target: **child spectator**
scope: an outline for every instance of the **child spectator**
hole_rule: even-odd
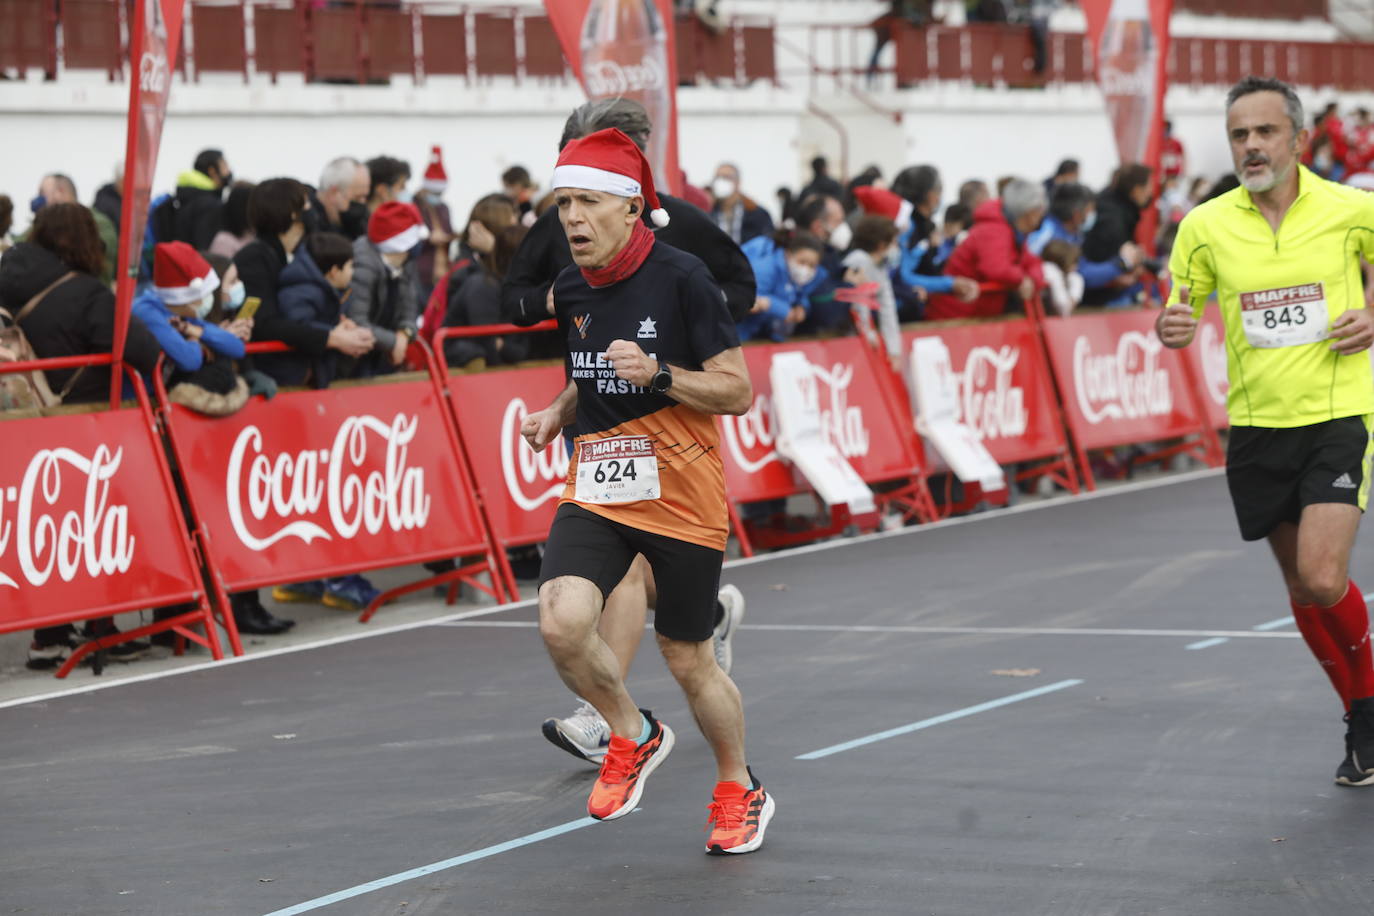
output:
[[[133,304],[133,313],[155,337],[170,361],[182,373],[195,373],[216,356],[231,360],[244,358],[247,333],[237,335],[206,321],[216,303],[220,279],[210,264],[186,242],[168,242],[155,245],[153,286],[137,297]],[[173,382],[179,374],[174,371]]]
[[[940,243],[937,248],[932,265],[941,269],[953,251],[963,239],[972,223],[972,213],[967,206],[960,203],[953,203],[946,208],[943,220]]]
[[[358,374],[366,376],[387,374],[403,364],[409,343],[416,336],[418,323],[418,285],[415,267],[409,254],[426,235],[420,213],[413,204],[392,201],[381,205],[371,215],[367,236],[354,241],[354,272],[347,309],[348,317],[359,327],[370,329],[375,339],[372,353],[359,362]]]
[[[343,236],[329,231],[309,235],[293,260],[282,272],[278,295],[281,314],[291,321],[321,329],[327,333],[342,321],[352,325],[352,321],[343,315],[343,305],[350,295],[354,271],[354,246]],[[278,373],[278,381],[284,384],[307,385],[317,389],[329,387],[338,371],[338,352],[327,350],[320,354],[298,362],[300,373],[296,378],[284,379]]]
[[[757,287],[755,308],[737,324],[741,342],[766,336],[776,342],[784,342],[807,316],[811,304],[803,291],[814,279],[824,251],[824,244],[809,232],[783,229],[773,234],[753,238],[742,247],[754,271]]]
[[[867,215],[860,218],[855,227],[853,238],[853,249],[843,260],[845,268],[859,273],[858,284],[877,283],[876,297],[879,329],[889,357],[895,365],[900,359],[901,341],[895,296],[891,279],[894,258],[898,255],[896,244],[898,229],[894,221],[884,216]]]
[[[1084,278],[1077,270],[1082,250],[1072,243],[1055,237],[1046,244],[1041,254],[1043,275],[1051,305],[1058,316],[1067,317],[1081,301],[1084,293]]]

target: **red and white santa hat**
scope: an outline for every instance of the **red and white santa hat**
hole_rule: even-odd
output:
[[[422,189],[439,195],[446,189],[448,182],[447,176],[442,161],[441,147],[435,144],[431,149],[428,165],[423,177]]]
[[[866,214],[887,217],[895,223],[899,231],[905,230],[910,223],[913,206],[910,201],[893,192],[880,188],[868,186],[861,186],[854,189],[855,199]]]
[[[157,244],[154,249],[154,290],[164,303],[170,306],[197,304],[220,286],[220,281],[213,267],[189,244],[177,241]]]
[[[373,212],[368,225],[368,238],[382,253],[393,253],[409,251],[422,240],[429,236],[418,209],[412,204],[393,201],[382,204]]]
[[[615,128],[608,128],[572,141],[562,150],[553,174],[551,189],[574,188],[605,192],[625,198],[643,196],[652,223],[659,228],[669,224],[669,215],[661,206],[655,191],[652,170],[643,153],[626,134]]]

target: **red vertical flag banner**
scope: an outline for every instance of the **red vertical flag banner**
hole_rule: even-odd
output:
[[[123,353],[132,306],[153,179],[170,88],[172,63],[176,58],[181,37],[184,0],[136,0],[130,39],[130,90],[117,279],[117,309],[113,352],[116,360],[112,384],[111,407],[118,405],[121,377],[118,361]]]
[[[1158,186],[1167,88],[1167,63],[1170,37],[1169,24],[1174,0],[1082,0],[1099,83],[1113,128],[1121,163],[1144,163],[1153,169],[1156,190]],[[1143,215],[1139,236],[1147,244],[1151,243],[1157,220],[1156,211],[1152,207]]]
[[[648,112],[653,128],[647,153],[658,188],[680,195],[682,186],[677,143],[676,64],[673,9],[672,0],[546,0],[545,5],[565,56],[590,99],[625,97],[641,103]]]

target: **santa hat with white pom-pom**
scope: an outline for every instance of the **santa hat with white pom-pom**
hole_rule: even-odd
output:
[[[657,228],[669,225],[669,215],[661,206],[655,191],[652,170],[642,151],[620,129],[608,128],[572,141],[561,152],[551,182],[552,189],[575,188],[604,192],[627,198],[642,195],[651,221]]]
[[[154,265],[153,278],[155,291],[166,305],[179,306],[198,303],[219,287],[219,278],[212,266],[190,245],[184,242],[158,243],[154,249]]]

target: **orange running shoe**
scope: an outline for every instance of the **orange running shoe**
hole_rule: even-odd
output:
[[[775,801],[771,794],[765,792],[750,769],[749,776],[753,787],[747,789],[737,782],[718,782],[713,793],[713,801],[708,807],[708,829],[714,825],[706,846],[706,853],[713,855],[741,854],[757,850],[762,844],[766,829],[775,811]]]
[[[599,820],[613,820],[633,811],[640,801],[645,780],[666,758],[674,746],[674,735],[671,729],[656,720],[648,710],[641,710],[651,727],[650,737],[642,744],[636,744],[633,740],[612,734],[599,774],[588,800],[588,814]]]

